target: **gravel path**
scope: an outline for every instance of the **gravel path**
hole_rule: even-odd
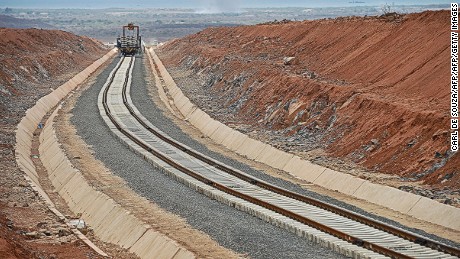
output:
[[[126,180],[131,188],[141,195],[151,200],[165,209],[185,218],[190,225],[207,233],[224,246],[243,254],[247,254],[253,258],[341,258],[341,256],[321,247],[308,244],[306,240],[298,237],[293,234],[266,223],[256,218],[219,203],[195,192],[155,170],[145,161],[131,152],[108,133],[108,129],[100,117],[97,108],[97,96],[109,73],[119,59],[116,59],[99,77],[95,85],[82,94],[73,112],[72,123],[76,126],[78,133],[88,144],[93,146],[95,156],[106,164],[113,172]],[[236,168],[266,181],[299,193],[330,202],[337,205],[364,214],[368,214],[357,208],[343,203],[334,199],[311,192],[289,182],[272,177],[252,169],[246,165],[233,160],[211,151],[185,134],[165,116],[161,110],[150,99],[145,84],[145,68],[140,62],[136,62],[133,73],[141,76],[134,77],[131,93],[132,100],[145,117],[160,129],[175,139],[205,154]],[[400,224],[393,222],[396,226]],[[384,221],[389,220],[378,218]]]

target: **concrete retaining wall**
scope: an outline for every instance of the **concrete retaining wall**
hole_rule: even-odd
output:
[[[172,78],[154,51],[150,48],[149,55],[154,61],[177,108],[188,121],[202,132],[207,137],[233,151],[249,159],[264,163],[274,168],[285,171],[295,176],[331,190],[335,190],[394,210],[414,217],[423,220],[456,230],[460,230],[460,209],[447,205],[391,187],[372,183],[345,173],[335,171],[312,163],[299,157],[275,148],[265,143],[253,139],[213,119],[190,101],[177,86]]]
[[[195,257],[191,252],[181,247],[174,241],[154,230],[132,215],[104,193],[95,190],[88,184],[81,173],[72,166],[59,144],[53,128],[53,120],[57,114],[57,108],[49,118],[40,136],[40,144],[39,151],[41,160],[49,175],[50,180],[58,193],[63,198],[74,213],[81,213],[84,220],[93,228],[95,235],[103,241],[113,243],[125,248],[143,258],[163,258],[167,259],[174,258],[182,259]],[[72,90],[83,81],[101,65],[115,54],[117,50],[112,50],[107,54],[50,94],[40,99],[35,106],[28,110],[18,126],[16,137],[17,141],[16,148],[16,159],[19,166],[26,174],[33,185],[51,202],[41,187],[31,157],[31,146],[33,133],[45,114]]]

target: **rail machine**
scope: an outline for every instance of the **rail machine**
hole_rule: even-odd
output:
[[[117,46],[123,56],[132,56],[138,53],[142,52],[141,40],[141,36],[139,34],[139,26],[135,26],[132,22],[127,25],[123,26],[123,34],[117,38]]]

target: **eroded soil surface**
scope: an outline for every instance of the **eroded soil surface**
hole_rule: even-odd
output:
[[[301,155],[316,163],[432,198],[457,206],[459,202],[460,170],[460,154],[450,152],[450,118],[449,29],[450,13],[446,11],[428,11],[416,14],[373,17],[354,17],[296,22],[286,21],[228,28],[211,28],[190,36],[169,42],[159,48],[159,55],[188,97],[215,118],[245,133],[285,150]]]
[[[0,258],[98,258],[97,254],[74,236],[64,222],[60,222],[58,218],[50,212],[44,203],[24,179],[23,173],[18,167],[15,161],[14,148],[16,127],[28,108],[32,107],[39,98],[47,94],[85,68],[108,51],[99,43],[91,39],[77,36],[67,32],[32,29],[10,29],[0,28],[0,203]]]

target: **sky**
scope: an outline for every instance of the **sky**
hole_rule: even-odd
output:
[[[127,8],[186,8],[201,9],[228,12],[237,11],[242,8],[265,7],[339,7],[360,5],[377,6],[381,6],[385,4],[405,5],[420,4],[418,5],[429,4],[450,4],[450,1],[434,0],[401,0],[397,1],[373,0],[332,0],[324,1],[302,0],[238,0],[146,0],[34,0],[0,0],[0,7],[21,8],[41,8],[45,9],[62,8],[114,8],[118,7]],[[365,2],[363,3],[352,3],[353,1],[358,2]]]

